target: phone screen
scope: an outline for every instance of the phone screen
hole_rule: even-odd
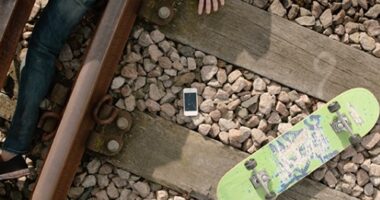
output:
[[[197,96],[196,93],[186,93],[184,94],[185,102],[185,111],[195,111],[197,110],[196,105],[196,100]]]

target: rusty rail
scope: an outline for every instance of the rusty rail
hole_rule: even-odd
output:
[[[15,53],[19,40],[21,34],[30,14],[34,4],[35,0],[1,0],[0,3],[0,89],[3,88],[7,75],[9,68],[14,57]]]
[[[110,0],[107,4],[98,28],[86,57],[83,67],[79,75],[67,105],[60,124],[48,155],[31,198],[35,200],[66,199],[66,195],[74,178],[76,170],[79,165],[85,150],[87,139],[91,131],[94,127],[95,123],[92,117],[92,111],[97,102],[106,94],[124,47],[126,43],[136,17],[140,4],[140,0]]]

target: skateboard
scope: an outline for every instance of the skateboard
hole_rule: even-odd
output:
[[[362,137],[366,135],[377,122],[379,115],[379,103],[373,94],[369,91],[363,88],[355,88],[346,91],[333,99],[298,123],[289,130],[270,142],[228,171],[221,179],[218,184],[217,191],[217,196],[219,200],[267,200],[274,199],[283,192],[308,175],[341,152],[352,144],[355,145],[360,143]]]

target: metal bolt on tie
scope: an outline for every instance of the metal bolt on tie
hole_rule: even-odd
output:
[[[120,146],[119,142],[118,142],[115,140],[110,140],[107,144],[107,149],[112,152],[117,152],[119,150]]]
[[[171,13],[170,9],[167,7],[164,6],[160,8],[158,12],[158,16],[162,19],[166,19],[170,17]]]

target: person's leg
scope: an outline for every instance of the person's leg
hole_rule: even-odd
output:
[[[50,0],[45,8],[41,17],[37,23],[29,43],[29,47],[26,59],[26,63],[21,73],[20,89],[15,113],[13,118],[12,123],[3,146],[3,151],[1,155],[4,162],[19,154],[24,154],[29,150],[33,135],[39,116],[39,106],[43,99],[47,94],[51,85],[55,72],[55,60],[74,26],[79,22],[89,7],[93,5],[96,0]]]

